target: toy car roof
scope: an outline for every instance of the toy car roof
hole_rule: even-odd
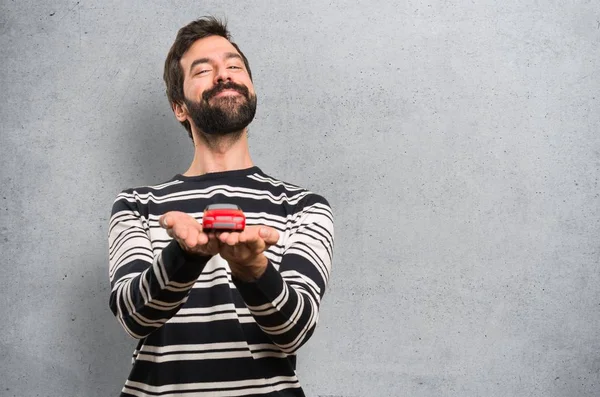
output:
[[[232,204],[210,204],[205,208],[206,210],[225,209],[241,210],[239,206]]]

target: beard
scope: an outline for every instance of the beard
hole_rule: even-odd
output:
[[[185,102],[188,112],[194,123],[201,131],[210,136],[222,136],[234,134],[240,135],[253,119],[255,115],[257,100],[256,95],[250,94],[247,87],[231,82],[219,84],[202,94],[202,99],[198,102],[191,101],[186,98]],[[214,97],[225,89],[231,89],[237,91],[241,96],[236,95],[230,96],[228,95],[216,98]],[[212,98],[212,104],[209,102]]]

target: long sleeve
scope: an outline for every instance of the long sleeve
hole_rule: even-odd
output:
[[[327,286],[331,269],[333,250],[334,231],[332,211],[327,201],[320,196],[311,195],[296,205],[301,208],[297,215],[285,244],[279,270],[270,261],[264,274],[254,282],[234,281],[248,308],[259,326],[284,353],[293,354],[312,336],[318,321],[320,304]]]
[[[139,210],[134,194],[122,192],[114,202],[108,231],[109,255],[109,275],[111,290],[109,305],[111,310],[127,333],[133,337],[140,339],[145,337],[160,327],[178,312],[180,308],[186,301],[190,291],[203,269],[207,259],[187,256],[174,239],[155,255],[150,239],[149,230],[151,226],[158,226],[158,219],[147,219]]]

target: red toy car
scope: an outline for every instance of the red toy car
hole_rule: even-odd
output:
[[[237,205],[229,204],[211,204],[206,207],[203,213],[202,227],[204,232],[234,232],[232,231],[240,232],[245,229],[245,216],[242,210]]]

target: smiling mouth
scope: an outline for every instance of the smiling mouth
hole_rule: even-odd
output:
[[[237,90],[231,89],[225,89],[214,95],[214,97],[224,96],[228,96],[241,95]]]

